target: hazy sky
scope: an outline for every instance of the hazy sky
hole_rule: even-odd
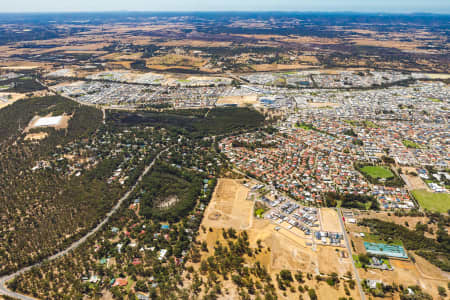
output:
[[[116,11],[120,10],[139,11],[200,11],[223,10],[243,10],[247,11],[270,10],[321,11],[346,11],[407,13],[412,12],[423,12],[450,13],[450,0],[17,0],[13,1],[3,0],[0,6],[0,12],[54,12],[77,11]]]

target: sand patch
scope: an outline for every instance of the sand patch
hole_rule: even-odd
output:
[[[335,209],[329,208],[321,208],[320,211],[321,217],[322,229],[323,231],[334,232],[342,232],[341,226],[339,221],[339,217]]]
[[[256,94],[252,95],[238,96],[228,96],[219,98],[217,102],[216,101],[216,105],[235,105],[242,106],[249,105],[258,104],[258,98]]]
[[[29,140],[35,141],[45,139],[48,135],[48,133],[46,132],[41,132],[37,133],[31,133],[26,135],[24,139],[24,140],[28,141]]]
[[[253,202],[249,200],[246,200],[249,190],[236,180],[230,179],[219,179],[211,201],[205,213],[204,226],[215,228],[224,228],[247,229],[251,224],[253,217]]]

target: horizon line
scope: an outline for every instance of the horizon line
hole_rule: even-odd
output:
[[[11,11],[0,12],[0,14],[66,14],[89,13],[160,13],[272,13],[293,13],[291,14],[300,13],[336,13],[343,14],[347,13],[352,14],[374,14],[397,15],[418,15],[422,14],[427,15],[446,15],[450,16],[450,12],[437,12],[414,10],[407,12],[370,11],[346,10],[116,10],[94,11],[96,10],[86,11],[81,10],[79,11],[74,10],[72,11],[25,11],[21,12]]]

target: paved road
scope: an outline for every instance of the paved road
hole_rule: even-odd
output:
[[[347,234],[345,226],[343,221],[343,217],[340,208],[337,208],[338,216],[341,226],[349,256],[351,260],[355,275],[355,278],[360,295],[361,300],[365,300],[365,296],[364,292],[362,288],[361,281],[354,261],[352,256],[352,252]]]
[[[76,241],[67,248],[61,251],[46,259],[45,261],[52,261],[63,256],[67,254],[71,251],[75,249],[83,243],[90,237],[96,233],[109,221],[111,216],[118,211],[118,210],[123,203],[137,187],[142,180],[145,175],[149,172],[161,155],[170,148],[166,148],[159,153],[154,159],[149,166],[147,166],[134,185],[130,189],[117,203],[100,223],[94,228],[84,236],[80,239]],[[6,286],[6,282],[10,281],[17,276],[27,271],[36,266],[40,266],[42,263],[42,261],[33,265],[23,268],[12,274],[0,277],[0,295],[4,295],[23,300],[34,300],[34,298],[10,291]]]

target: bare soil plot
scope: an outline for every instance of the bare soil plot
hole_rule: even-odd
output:
[[[0,109],[1,109],[17,101],[26,97],[26,95],[25,94],[13,93],[0,93]]]
[[[352,267],[350,258],[341,258],[341,252],[345,248],[338,248],[326,246],[318,246],[318,254],[319,270],[321,274],[330,274],[334,272],[340,276],[344,276],[347,271],[352,271]]]
[[[450,79],[450,74],[440,74],[426,73],[425,75],[433,79]]]
[[[288,231],[283,229],[277,232],[273,231],[274,232],[271,238],[272,246],[271,245],[272,253],[271,270],[274,272],[278,272],[284,269],[294,271],[299,270],[308,271],[315,274],[315,266],[317,266],[317,258],[310,247],[306,247],[304,239],[297,237]]]
[[[169,54],[168,55],[153,57],[149,59],[145,60],[148,67],[152,67],[154,65],[172,66],[183,67],[199,67],[203,66],[205,62],[203,59],[185,55]]]
[[[69,121],[72,116],[66,115],[62,115],[57,117],[53,117],[50,115],[46,115],[48,116],[42,117],[36,116],[30,121],[28,125],[24,130],[23,132],[26,133],[31,129],[36,128],[51,127],[57,129],[64,129],[68,128]]]
[[[313,108],[319,108],[334,107],[338,107],[342,105],[338,103],[326,102],[310,102],[312,103],[308,103],[308,107],[309,106]]]
[[[48,133],[46,132],[40,132],[38,133],[31,133],[26,135],[24,139],[25,140],[31,140],[36,141],[44,139],[48,136]]]
[[[329,208],[321,208],[320,211],[321,216],[322,228],[323,231],[336,232],[342,232],[341,226],[339,221],[339,217],[335,209]]]
[[[421,50],[417,48],[423,45],[416,42],[411,42],[401,41],[391,40],[383,41],[367,38],[355,38],[357,39],[352,39],[351,42],[353,42],[357,44],[358,45],[373,46],[380,47],[395,48],[401,50]]]
[[[156,206],[159,208],[168,208],[174,205],[178,202],[179,202],[179,198],[175,195],[168,197],[162,201]]]
[[[215,103],[218,105],[231,104],[241,106],[257,104],[258,102],[258,98],[256,94],[252,95],[238,96],[228,96],[219,98],[217,102]]]
[[[250,227],[253,217],[253,201],[246,200],[249,190],[237,180],[229,179],[219,179],[218,183],[214,192],[212,199],[205,212],[205,217],[202,224],[207,227],[218,228],[246,229]]]
[[[189,45],[192,47],[227,47],[231,46],[232,42],[223,42],[213,41],[193,40],[173,40],[157,44],[160,46],[179,47],[186,47],[184,46]]]
[[[259,64],[255,65],[251,65],[251,68],[258,72],[273,71],[293,70],[302,69],[308,69],[313,68],[316,66],[309,64],[285,64],[287,65],[281,64]]]
[[[330,286],[325,282],[321,282],[315,285],[315,287],[318,298],[318,299],[322,299],[326,300],[331,299],[338,299],[345,296],[345,292],[344,289],[343,284],[339,284],[339,288],[335,288]],[[359,293],[356,287],[354,290],[350,290],[351,297],[354,299],[360,299]],[[304,299],[308,299],[310,298],[306,298]]]
[[[276,275],[283,269],[291,270],[293,274],[300,270],[304,275],[305,282],[304,284],[314,288],[320,299],[336,299],[345,296],[344,286],[340,283],[338,288],[332,287],[324,282],[319,283],[314,280],[307,280],[306,275],[308,272],[314,276],[319,274],[319,270],[324,273],[337,272],[340,276],[352,268],[350,259],[341,259],[338,252],[332,247],[321,247],[315,252],[306,244],[309,240],[283,228],[277,231],[275,229],[276,225],[265,219],[254,219],[250,227],[247,231],[251,248],[257,248],[257,242],[259,239],[264,249],[254,257],[245,257],[246,264],[252,265],[257,261],[267,269],[276,285]],[[198,242],[206,241],[208,248],[208,253],[202,252],[202,259],[206,259],[213,252],[217,240],[223,244],[226,243],[222,233],[222,229],[213,227],[211,231],[208,229],[199,231]],[[230,280],[222,281],[224,293],[217,299],[235,299],[239,298],[237,288]],[[277,290],[278,299],[298,299],[300,294],[297,290],[293,294],[289,289],[286,291]],[[209,207],[208,207],[201,225],[207,228],[211,222],[208,218]],[[357,290],[350,290],[353,299],[360,299]],[[217,185],[217,191],[230,185]],[[198,270],[201,263],[193,264],[194,269]],[[239,181],[229,179],[222,182],[237,182]],[[292,285],[296,288],[298,284],[294,283]],[[216,195],[213,195],[213,200],[216,200]],[[307,294],[302,295],[308,299]],[[220,195],[225,194],[220,190]]]

